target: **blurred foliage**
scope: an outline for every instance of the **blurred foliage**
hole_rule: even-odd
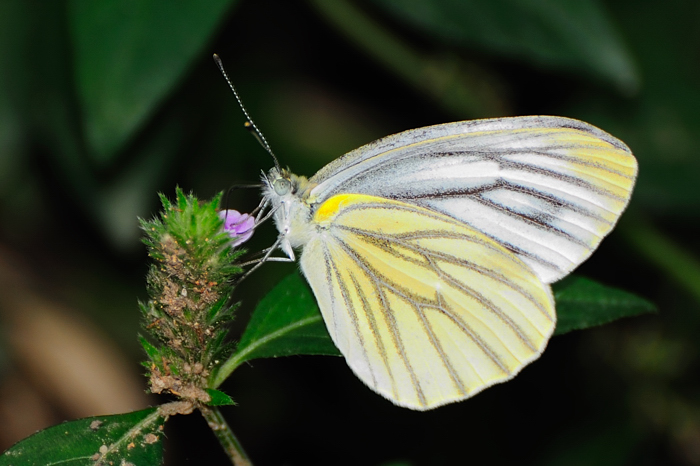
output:
[[[137,296],[144,297],[145,252],[139,241],[137,215],[149,219],[158,208],[157,190],[171,195],[177,184],[205,199],[237,182],[254,182],[272,161],[242,127],[243,118],[210,56],[217,51],[282,164],[307,176],[339,155],[373,139],[410,128],[467,118],[532,114],[555,114],[587,120],[627,142],[640,161],[640,178],[630,207],[617,229],[577,272],[603,283],[639,294],[657,305],[660,313],[554,338],[542,358],[513,380],[463,403],[420,414],[397,408],[366,389],[339,358],[279,358],[243,365],[223,387],[239,404],[231,409],[231,424],[256,464],[371,464],[519,463],[534,464],[663,464],[700,465],[700,382],[698,375],[700,212],[700,4],[689,0],[525,0],[433,0],[241,1],[187,2],[58,0],[50,2],[0,1],[0,270],[20,273],[47,297],[85,313],[135,361],[139,360]],[[176,418],[166,452],[166,465],[188,457],[209,464],[226,461],[205,429],[192,429]],[[295,266],[270,263],[247,279],[236,324],[240,332],[253,305]],[[240,211],[251,211],[258,202],[255,190],[235,190],[226,202]],[[29,367],[13,367],[12,345],[1,343],[0,383]],[[6,316],[19,290],[2,282],[0,310]],[[270,246],[275,233],[270,226],[248,243],[249,251]],[[37,394],[52,394],[36,376]]]

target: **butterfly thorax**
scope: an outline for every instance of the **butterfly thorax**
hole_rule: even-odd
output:
[[[263,178],[264,186],[263,195],[268,201],[273,212],[274,221],[282,239],[280,247],[285,254],[292,259],[296,258],[292,249],[302,246],[308,242],[314,232],[310,222],[311,216],[311,207],[308,201],[310,189],[314,186],[306,177],[296,175],[285,169],[274,168]]]

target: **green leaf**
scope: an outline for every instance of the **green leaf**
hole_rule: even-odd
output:
[[[221,391],[214,389],[209,388],[204,390],[210,395],[211,399],[207,404],[209,406],[227,406],[236,404],[232,398],[227,394]]]
[[[64,423],[41,431],[17,443],[0,456],[0,466],[37,465],[59,465],[134,464],[145,466],[162,464],[163,449],[162,445],[163,433],[161,429],[165,420],[156,407],[119,415],[92,417]]]
[[[70,0],[68,10],[70,29],[74,50],[75,75],[78,83],[77,87],[84,114],[85,133],[96,157],[107,161],[146,120],[171,89],[184,77],[188,65],[202,53],[205,45],[225,17],[227,10],[235,4],[236,0],[215,0],[204,2],[193,0],[180,1],[175,5],[155,0],[124,1],[118,0]]]
[[[398,18],[442,40],[456,44],[481,47],[501,55],[529,61],[541,66],[551,68],[563,68],[585,73],[592,73],[615,84],[624,91],[633,92],[639,87],[640,78],[632,57],[621,40],[611,18],[597,0],[443,0],[439,1],[423,0],[373,0],[383,9]]]
[[[315,298],[305,281],[297,272],[281,281],[257,306],[235,352],[214,375],[213,386],[218,386],[242,363],[253,359],[303,354],[316,355],[340,355],[338,349],[333,345],[319,311]],[[555,334],[560,335],[570,331],[604,324],[618,319],[656,311],[656,307],[651,303],[631,293],[602,285],[587,278],[572,276],[554,285],[558,321]]]
[[[601,325],[625,317],[629,317],[652,312],[656,312],[656,307],[648,301],[631,293],[602,285],[589,279],[577,276],[571,276],[554,285],[554,294],[556,303],[557,319],[556,336],[575,330]]]
[[[330,339],[313,294],[305,281],[297,272],[284,278],[257,306],[235,352],[221,367],[215,375],[213,386],[219,386],[241,363],[253,359],[303,354],[318,355],[341,355]]]

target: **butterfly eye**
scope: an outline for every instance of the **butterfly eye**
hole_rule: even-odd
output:
[[[273,183],[273,188],[277,195],[282,196],[288,194],[291,190],[291,182],[284,178],[277,178]]]

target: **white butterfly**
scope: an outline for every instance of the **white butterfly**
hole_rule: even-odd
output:
[[[269,206],[279,232],[278,239],[259,264],[263,263],[278,246],[293,261],[295,248],[302,248],[300,266],[316,297],[330,336],[356,375],[373,390],[398,405],[422,411],[470,397],[493,384],[509,380],[542,353],[555,328],[556,317],[550,285],[583,263],[613,227],[628,204],[637,174],[637,162],[626,144],[590,124],[563,117],[533,116],[456,122],[416,129],[389,136],[345,154],[308,179],[276,166],[263,176],[263,209]],[[274,159],[271,149],[245,109],[218,56],[213,56],[247,119],[247,125]]]
[[[456,122],[407,131],[378,140],[342,156],[308,179],[275,167],[264,178],[264,203],[270,206],[280,235],[276,244],[293,261],[295,248],[301,248],[301,268],[312,288],[331,337],[356,375],[369,387],[396,404],[420,411],[467,398],[494,384],[508,380],[542,353],[555,327],[556,317],[550,284],[564,277],[585,260],[614,226],[629,200],[637,172],[637,162],[626,145],[603,131],[580,121],[558,117],[537,116]]]

